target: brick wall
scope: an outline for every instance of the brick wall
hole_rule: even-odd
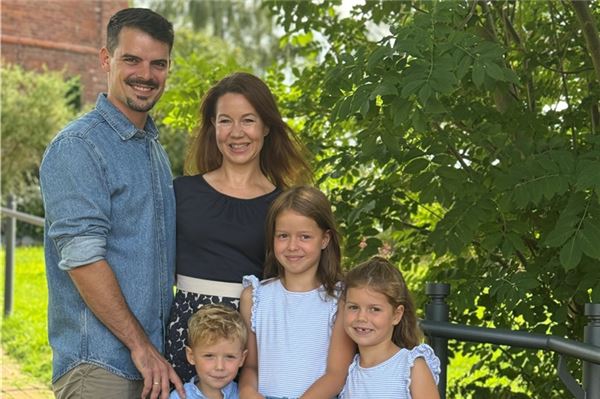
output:
[[[98,57],[99,49],[105,45],[106,25],[110,16],[120,9],[128,7],[129,0],[0,0],[1,26],[1,46],[2,62],[18,64],[27,69],[42,70],[44,66],[51,70],[64,70],[67,77],[79,76],[82,87],[82,101],[94,103],[98,92],[106,91],[106,74],[101,70]]]

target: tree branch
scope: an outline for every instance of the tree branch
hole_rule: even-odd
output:
[[[600,82],[600,37],[598,32],[597,23],[589,9],[587,1],[581,1],[573,0],[572,3],[576,15],[581,25],[586,44],[590,53],[596,74],[597,81]]]

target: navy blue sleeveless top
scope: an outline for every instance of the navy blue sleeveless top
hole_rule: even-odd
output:
[[[177,177],[174,181],[174,187],[176,199],[176,215],[177,237],[176,266],[177,274],[215,281],[241,283],[243,275],[254,275],[262,279],[265,252],[265,220],[268,209],[274,199],[280,194],[281,190],[277,188],[270,193],[252,199],[242,199],[228,196],[219,192],[207,183],[202,175]]]

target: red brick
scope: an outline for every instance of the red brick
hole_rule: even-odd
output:
[[[27,69],[40,70],[45,66],[51,70],[66,70],[66,76],[80,76],[84,101],[94,103],[98,93],[106,90],[106,77],[99,64],[98,51],[105,44],[106,24],[111,15],[120,9],[128,7],[128,0],[1,0],[2,62],[18,64]],[[14,42],[20,39],[25,40],[20,44]],[[86,53],[81,51],[87,48]]]

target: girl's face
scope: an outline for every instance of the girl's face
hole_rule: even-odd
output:
[[[223,156],[223,163],[235,165],[246,165],[250,164],[259,165],[259,156],[264,143],[264,138],[268,133],[268,129],[264,124],[257,112],[244,95],[236,93],[226,93],[217,100],[216,107],[216,115],[213,123],[215,127],[217,147]]]
[[[347,289],[344,313],[344,328],[346,332],[350,337],[361,348],[389,345],[392,337],[394,327],[401,321],[404,309],[403,305],[399,305],[396,309],[391,305],[385,295],[364,286],[362,287],[355,287]]]
[[[287,278],[300,275],[305,276],[309,274],[316,275],[322,250],[326,248],[330,239],[330,235],[328,231],[323,231],[314,220],[308,217],[304,216],[293,210],[287,209],[282,212],[277,216],[275,224],[274,245],[273,244],[275,257],[285,270],[285,277]]]

